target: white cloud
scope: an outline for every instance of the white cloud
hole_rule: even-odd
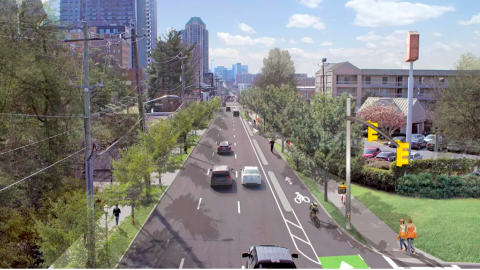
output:
[[[285,42],[287,41],[283,38],[282,38],[278,41],[282,43]]]
[[[377,42],[375,43],[383,47],[395,47],[393,48],[405,47],[405,44],[407,35],[407,31],[403,30],[397,30],[386,36],[377,35],[374,31],[367,32],[369,33],[366,35],[356,37],[356,40],[361,41],[368,43]]]
[[[322,30],[326,29],[326,27],[324,23],[320,21],[320,19],[321,18],[306,14],[294,14],[289,18],[289,22],[286,26],[289,28],[306,28],[313,27],[313,28],[318,30]]]
[[[432,33],[432,35],[438,37],[442,36],[442,34],[437,32],[433,32],[435,33]]]
[[[209,51],[209,56],[212,58],[234,58],[238,57],[240,53],[239,50],[230,48],[210,48]]]
[[[240,29],[242,31],[249,34],[255,34],[256,32],[252,27],[244,23],[242,23],[237,20],[234,21],[238,24],[237,25]]]
[[[473,15],[471,19],[468,21],[460,21],[459,23],[463,25],[467,25],[480,24],[480,13],[476,15]]]
[[[480,39],[480,31],[474,31],[474,34],[477,35],[473,38],[476,40]]]
[[[254,60],[261,61],[266,57],[268,56],[268,52],[262,52],[260,53],[249,53],[247,54],[250,58]]]
[[[448,6],[428,5],[420,3],[404,2],[400,2],[400,0],[349,0],[345,5],[346,8],[350,8],[356,10],[356,16],[353,24],[358,26],[369,27],[381,27],[390,26],[409,25],[416,22],[440,17],[445,13],[451,11],[455,11],[455,6]]]
[[[300,0],[300,4],[301,4],[309,8],[316,8],[320,5],[319,4],[323,2],[323,0]]]
[[[452,49],[447,45],[441,42],[436,42],[432,47],[432,52],[437,52],[442,53],[452,51]]]
[[[307,43],[314,43],[313,39],[310,37],[303,37],[301,40],[302,42]]]
[[[368,48],[374,49],[378,47],[374,44],[369,42],[369,43],[366,44]]]
[[[233,36],[228,33],[218,32],[217,37],[227,45],[242,46],[244,46],[263,45],[267,47],[271,47],[275,45],[275,38],[265,37],[264,37],[253,39],[248,36],[243,36],[237,35]]]
[[[331,42],[325,42],[327,41],[323,42],[319,45],[324,46],[333,46],[333,43]]]
[[[464,46],[462,44],[455,40],[452,42],[452,46],[457,48],[461,48]]]
[[[295,42],[296,41],[292,39],[288,42],[291,44],[298,44]]]

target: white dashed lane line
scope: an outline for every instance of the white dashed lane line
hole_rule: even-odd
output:
[[[180,264],[179,269],[182,269],[183,268],[184,260],[186,259],[182,258]]]
[[[235,154],[235,159],[237,159],[237,154]]]
[[[238,213],[240,214],[241,213],[240,208],[240,201],[238,201]]]
[[[199,201],[197,208],[197,211],[199,209],[201,204],[202,198],[200,198]]]
[[[207,170],[207,175],[209,175],[210,169]]]

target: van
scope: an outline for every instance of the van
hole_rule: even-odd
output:
[[[237,109],[233,110],[233,116],[235,116],[239,117],[239,110],[235,110]]]
[[[212,170],[211,181],[211,187],[218,186],[232,186],[233,184],[233,180],[231,176],[231,172],[234,168],[231,168],[227,165],[215,165]]]

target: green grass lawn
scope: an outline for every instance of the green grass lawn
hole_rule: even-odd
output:
[[[154,195],[154,199],[149,205],[140,207],[137,209],[135,209],[135,225],[131,225],[131,217],[127,218],[119,224],[118,228],[113,231],[109,233],[108,240],[108,254],[109,262],[110,266],[107,268],[114,268],[127,249],[130,244],[143,225],[148,216],[157,203],[159,199],[167,187],[165,185],[161,190],[156,188]]]
[[[245,119],[247,120],[251,120],[250,116],[248,115],[246,115],[245,111],[242,111],[242,113]]]
[[[322,205],[325,209],[340,226],[345,229],[346,223],[345,216],[330,200],[327,202],[324,201],[324,194],[323,192],[312,179],[297,171],[296,172],[300,178],[317,199]],[[359,232],[352,225],[351,230],[347,231],[358,241],[362,243],[367,246],[369,245]],[[275,147],[281,154],[281,145],[275,142]],[[285,151],[282,155],[286,158],[288,154]],[[287,148],[285,145],[285,150]]]
[[[460,199],[440,200],[404,197],[393,194],[367,188],[353,184],[351,194],[364,204],[375,214],[394,230],[398,231],[398,220],[403,217],[406,221],[411,217],[416,226],[419,237],[415,242],[415,246],[424,251],[446,262],[475,262],[480,263],[480,199]]]

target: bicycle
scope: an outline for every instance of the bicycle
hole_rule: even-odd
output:
[[[312,219],[312,215],[310,212],[310,218],[314,224],[317,228],[320,228],[321,223],[316,214],[315,214],[313,218]]]
[[[303,202],[301,201],[308,203],[310,203],[310,199],[307,197],[302,195],[298,192],[294,193],[297,194],[297,197],[294,199],[297,204],[301,204]]]

